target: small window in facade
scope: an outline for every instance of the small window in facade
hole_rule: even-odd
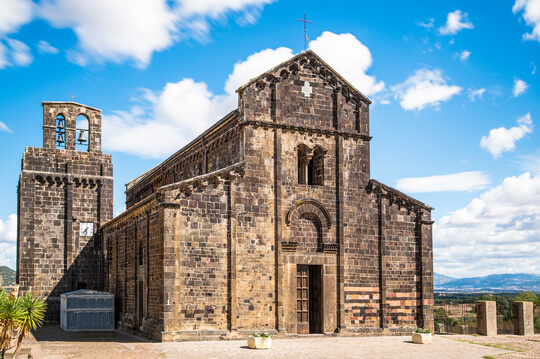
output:
[[[301,144],[298,148],[298,183],[306,185],[324,185],[324,154],[323,150],[317,147],[312,150]]]

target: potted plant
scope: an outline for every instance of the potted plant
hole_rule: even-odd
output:
[[[412,335],[412,340],[414,343],[423,344],[431,344],[432,342],[432,334],[431,330],[427,329],[418,328]]]
[[[270,349],[271,347],[272,342],[272,338],[269,333],[265,332],[253,332],[253,333],[248,339],[248,347],[252,349]]]

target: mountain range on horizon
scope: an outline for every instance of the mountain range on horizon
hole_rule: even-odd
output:
[[[444,275],[434,272],[434,288],[435,292],[513,292],[530,291],[540,293],[540,275],[523,273],[509,274],[497,274],[480,277],[458,278]],[[3,285],[15,285],[15,271],[5,266],[0,266],[0,275],[3,280]]]
[[[496,274],[480,277],[460,278],[456,278],[444,275],[438,273],[434,273],[434,288],[435,292],[518,292],[525,291],[540,292],[540,275],[523,273],[507,274]]]

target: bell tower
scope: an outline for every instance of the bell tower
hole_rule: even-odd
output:
[[[92,289],[101,290],[103,284],[102,245],[99,226],[112,218],[113,185],[111,155],[101,153],[101,110],[73,102],[43,102],[43,147],[26,147],[22,161],[22,167],[18,187],[17,275],[17,282],[22,293],[29,292],[48,301],[46,321],[59,322],[60,294],[79,289]]]

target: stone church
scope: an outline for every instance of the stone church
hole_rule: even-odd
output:
[[[112,220],[110,156],[100,153],[98,132],[100,115],[95,109],[71,103],[44,103],[46,122],[43,131],[60,132],[49,120],[64,112],[55,106],[66,106],[74,114],[82,111],[90,119],[88,153],[80,153],[67,147],[67,138],[76,131],[66,131],[66,149],[54,149],[54,140],[45,135],[45,149],[26,149],[19,187],[19,280],[23,289],[54,297],[60,292],[84,286],[115,293],[117,325],[120,329],[164,341],[235,338],[259,329],[281,335],[320,333],[367,334],[406,334],[416,327],[433,328],[433,279],[431,207],[370,178],[369,106],[371,102],[310,49],[256,77],[238,89],[238,107],[162,163],[125,185],[127,210]],[[92,237],[82,234],[92,223]],[[49,288],[43,278],[49,276]]]

